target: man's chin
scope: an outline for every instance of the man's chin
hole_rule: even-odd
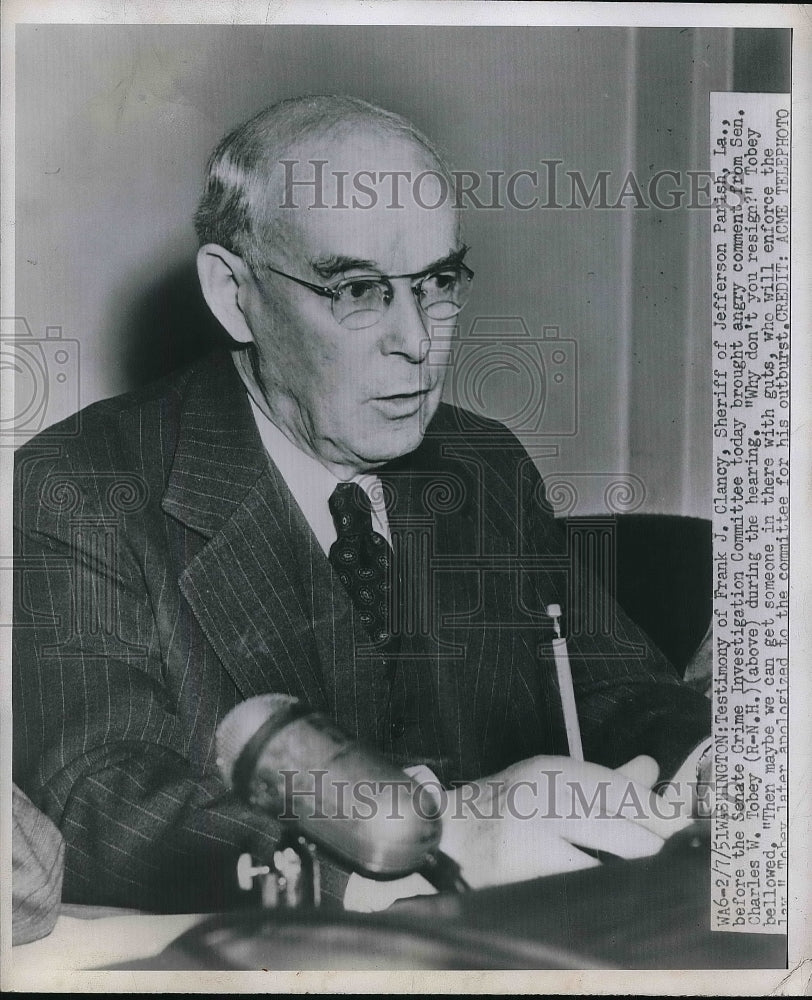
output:
[[[406,421],[390,421],[384,430],[373,436],[358,449],[358,453],[370,467],[378,466],[402,457],[416,450],[421,445],[426,427],[426,422],[417,414],[413,419]]]
[[[352,445],[346,453],[353,455],[354,462],[368,471],[410,454],[420,446],[428,426],[435,414],[439,404],[439,394],[431,393],[416,410],[401,415],[394,406],[388,410],[379,408],[363,414],[354,428]],[[345,440],[350,441],[349,435]]]

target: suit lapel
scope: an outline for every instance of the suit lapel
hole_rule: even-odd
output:
[[[241,382],[228,357],[201,367],[190,379],[184,401],[178,445],[162,506],[166,512],[208,540],[180,573],[179,585],[206,636],[244,697],[272,691],[291,693],[318,708],[326,707],[311,607],[302,579],[302,554],[313,540],[294,516],[293,501],[284,481],[265,453]]]

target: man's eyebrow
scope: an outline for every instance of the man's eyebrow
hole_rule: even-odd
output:
[[[343,255],[331,255],[314,259],[310,263],[314,271],[326,280],[344,272],[354,270],[365,270],[382,274],[381,268],[375,261]],[[463,244],[458,248],[430,263],[419,271],[413,273],[415,277],[431,273],[461,263],[469,247]]]
[[[415,273],[415,276],[424,275],[440,270],[460,264],[465,256],[469,249],[468,245],[463,244],[456,249],[451,251],[443,257],[436,260],[420,271]]]
[[[380,271],[379,267],[374,261],[342,255],[331,255],[310,261],[312,269],[323,278],[328,279],[345,271],[356,270]]]

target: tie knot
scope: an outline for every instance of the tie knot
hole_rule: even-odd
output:
[[[338,483],[328,502],[338,538],[372,532],[371,504],[366,493],[357,483],[352,482]]]

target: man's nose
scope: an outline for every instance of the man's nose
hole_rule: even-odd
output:
[[[381,350],[386,354],[400,354],[415,363],[421,363],[426,359],[430,346],[429,321],[421,309],[411,286],[407,283],[396,288],[382,324]]]

